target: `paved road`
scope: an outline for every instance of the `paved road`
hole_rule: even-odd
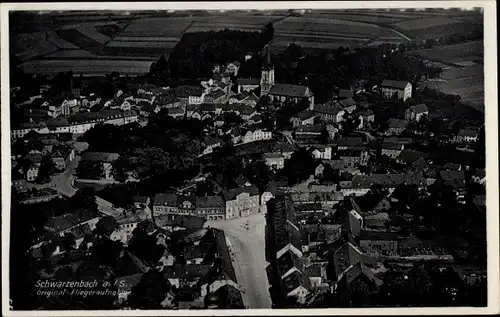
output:
[[[212,221],[208,221],[205,225],[223,230],[230,245],[234,253],[234,259],[233,264],[235,271],[238,284],[243,288],[244,292],[242,295],[245,306],[249,308],[259,309],[260,308],[271,308],[272,303],[269,293],[269,285],[266,272],[267,263],[265,260],[265,219],[263,214],[259,214],[248,217],[230,220]],[[248,229],[245,228],[245,222],[249,221]]]
[[[51,177],[51,182],[43,184],[38,184],[28,183],[28,188],[38,188],[36,189],[51,188],[56,190],[60,193],[67,196],[73,196],[77,189],[73,187],[72,184],[74,178],[73,174],[77,166],[81,156],[75,155],[75,159],[71,162],[67,166],[64,172],[55,175]]]

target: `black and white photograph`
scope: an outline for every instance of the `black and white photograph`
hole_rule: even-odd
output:
[[[496,15],[493,1],[424,2],[410,1],[397,5],[353,2],[336,3],[276,3],[268,9],[265,3],[188,3],[162,7],[158,4],[102,3],[104,9],[69,5],[65,8],[52,4],[2,6],[2,246],[4,315],[31,312],[56,316],[63,311],[84,315],[92,311],[123,311],[123,316],[144,309],[171,316],[185,311],[201,314],[238,314],[238,310],[265,309],[267,314],[286,309],[300,309],[305,313],[319,309],[378,308],[412,309],[422,316],[422,308],[456,309],[498,309],[498,157],[496,63]]]

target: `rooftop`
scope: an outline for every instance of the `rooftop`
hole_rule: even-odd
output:
[[[400,89],[405,89],[406,87],[409,83],[408,81],[402,81],[388,80],[384,80],[381,85],[381,87],[393,88]]]
[[[312,96],[312,92],[310,92],[309,88],[305,86],[298,85],[284,84],[276,84],[270,89],[269,94],[274,95],[286,96],[291,97],[303,97],[303,98]]]

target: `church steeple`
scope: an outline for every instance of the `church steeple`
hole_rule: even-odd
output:
[[[269,49],[269,45],[266,45],[266,56],[262,66],[261,75],[261,83],[260,81],[261,89],[261,96],[266,95],[271,88],[274,84],[274,68],[271,61]]]

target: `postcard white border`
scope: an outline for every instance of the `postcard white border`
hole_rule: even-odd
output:
[[[222,315],[226,316],[237,315],[361,315],[417,315],[440,314],[444,315],[487,314],[498,313],[500,304],[499,279],[500,266],[499,257],[499,243],[498,154],[498,110],[497,77],[496,9],[494,1],[481,1],[369,1],[259,2],[189,2],[151,3],[118,2],[114,3],[103,2],[99,3],[17,3],[1,4],[1,60],[2,64],[1,81],[1,98],[2,183],[2,313],[6,316],[175,316],[185,316],[192,315],[207,316]],[[357,9],[380,8],[450,8],[452,7],[469,8],[484,7],[485,50],[484,55],[485,83],[486,147],[487,202],[488,302],[488,308],[398,308],[336,309],[294,309],[290,310],[278,309],[220,310],[188,310],[94,311],[9,311],[9,275],[8,264],[9,259],[10,187],[10,132],[9,109],[9,95],[8,12],[15,10],[166,10],[237,10],[258,9],[262,10],[279,9]]]

